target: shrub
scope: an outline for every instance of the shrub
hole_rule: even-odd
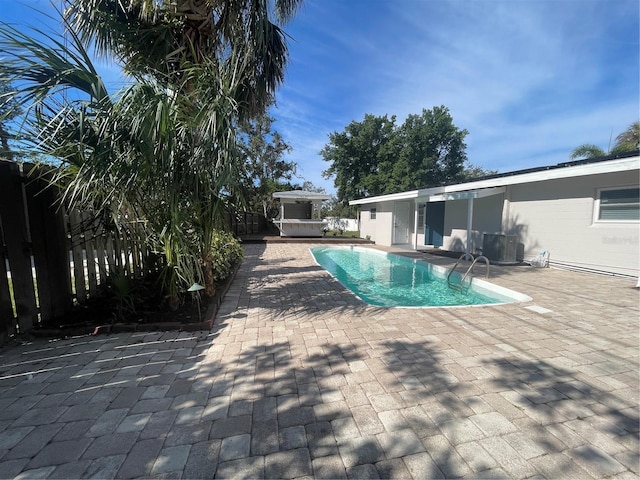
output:
[[[211,256],[212,278],[214,282],[218,282],[224,280],[231,274],[233,267],[243,260],[244,254],[241,244],[231,233],[219,230],[216,230],[213,236],[211,247]]]

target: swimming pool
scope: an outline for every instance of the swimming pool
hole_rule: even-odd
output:
[[[450,288],[447,283],[448,269],[422,261],[412,259],[395,254],[382,252],[374,249],[350,246],[319,246],[310,249],[315,261],[364,302],[378,306],[406,307],[468,306],[507,303],[532,300],[527,296],[474,277],[469,290],[461,291]],[[460,273],[455,271],[451,278],[460,279]]]

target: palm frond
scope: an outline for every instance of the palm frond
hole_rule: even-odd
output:
[[[570,159],[587,159],[601,157],[606,155],[606,152],[601,148],[596,145],[592,144],[583,144],[573,150],[570,156]]]

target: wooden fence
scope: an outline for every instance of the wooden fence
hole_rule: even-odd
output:
[[[266,218],[262,214],[246,212],[241,212],[232,216],[228,216],[227,220],[230,224],[231,232],[238,237],[245,235],[257,234],[265,232],[267,229],[267,223]]]
[[[57,190],[49,186],[47,176],[50,172],[45,167],[0,160],[0,344],[16,334],[25,333],[39,327],[56,327],[75,305],[83,304],[102,290],[110,274],[117,273],[138,278],[159,267],[157,259],[151,257],[144,243],[137,242],[135,223],[129,230],[104,229],[105,224],[91,212],[68,211],[59,204]],[[241,212],[227,215],[228,226],[236,236],[265,232],[267,223],[263,215]]]
[[[46,327],[55,326],[58,321],[70,312],[75,304],[81,304],[97,293],[107,280],[107,276],[116,269],[128,276],[143,276],[149,266],[147,249],[136,243],[132,232],[121,231],[116,234],[105,230],[102,223],[90,212],[67,211],[58,204],[56,190],[48,187],[46,179],[47,171],[32,164],[20,164],[0,159],[0,343],[18,333],[25,333],[39,326]]]

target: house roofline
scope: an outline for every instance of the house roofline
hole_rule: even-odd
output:
[[[397,193],[354,200],[349,202],[350,205],[358,205],[397,200],[424,198],[435,195],[447,193],[488,188],[543,181],[555,179],[575,177],[605,173],[636,170],[640,169],[640,156],[638,151],[615,155],[593,159],[565,162],[550,166],[532,168],[488,176],[474,179],[464,182]]]
[[[637,149],[634,151],[625,152],[588,159],[573,160],[566,162],[562,162],[554,165],[535,167],[513,171],[488,175],[467,180],[463,182],[458,182],[461,184],[474,182],[484,180],[507,177],[521,174],[532,173],[576,166],[606,162],[612,160],[636,157],[640,156],[640,150]]]
[[[276,192],[271,195],[275,199],[302,200],[314,200],[321,201],[328,200],[332,197],[324,193],[313,192],[300,190],[292,190],[290,191]]]

